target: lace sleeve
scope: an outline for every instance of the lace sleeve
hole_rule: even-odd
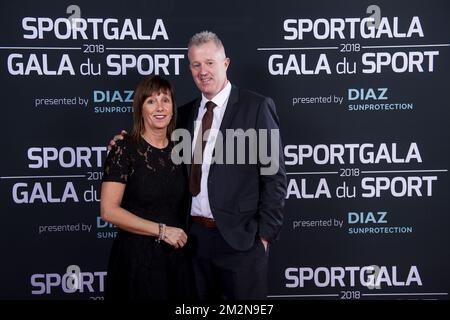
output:
[[[118,182],[126,184],[128,180],[128,178],[132,171],[130,157],[130,144],[125,139],[121,141],[118,141],[108,154],[105,161],[103,178],[102,181],[105,182],[107,181],[112,182]]]

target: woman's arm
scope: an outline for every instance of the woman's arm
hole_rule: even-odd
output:
[[[103,182],[101,188],[101,201],[100,205],[101,209],[101,215],[102,219],[115,225],[129,232],[142,235],[158,237],[159,235],[159,224],[149,220],[141,218],[130,212],[124,209],[120,206],[126,185],[122,183],[114,182]],[[167,226],[163,240],[176,248],[181,248],[186,244],[187,236],[183,230],[179,228]]]

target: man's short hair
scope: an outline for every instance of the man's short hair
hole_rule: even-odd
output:
[[[203,31],[193,35],[190,40],[188,45],[188,49],[192,47],[193,46],[199,46],[206,43],[213,41],[219,49],[223,49],[225,53],[225,50],[223,44],[219,37],[214,33],[210,31]]]

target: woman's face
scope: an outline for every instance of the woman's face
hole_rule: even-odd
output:
[[[172,117],[173,113],[173,102],[170,95],[170,91],[166,93],[161,91],[162,92],[155,92],[145,100],[142,107],[142,111],[145,130],[156,130],[167,129]]]

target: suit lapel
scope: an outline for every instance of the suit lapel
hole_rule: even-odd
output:
[[[225,138],[226,129],[229,128],[235,115],[238,108],[239,90],[237,87],[233,86],[232,87],[225,112],[221,123],[220,130],[222,133]]]
[[[187,129],[188,129],[191,135],[192,138],[194,134],[194,123],[198,115],[201,99],[200,98],[196,100],[195,100],[192,105],[191,108],[192,108],[188,121],[188,125]]]
[[[187,128],[185,128],[189,131],[191,138],[192,139],[193,139],[194,135],[194,127],[195,129],[194,123],[197,118],[198,115],[201,98],[199,98],[193,102],[191,106],[192,110],[189,114],[189,118],[187,124]],[[188,178],[190,176],[191,166],[192,165],[187,165]],[[192,145],[192,140],[191,141],[191,147]]]
[[[221,122],[220,131],[222,134],[223,139],[222,142],[222,153],[221,155],[216,152],[218,144],[218,140],[217,140],[214,148],[213,155],[216,157],[222,158],[224,164],[225,162],[225,156],[224,151],[225,147],[226,135],[226,129],[230,129],[233,120],[239,107],[238,103],[239,97],[239,88],[232,86],[232,87],[224,115]],[[217,163],[213,162],[210,167],[210,175]]]

